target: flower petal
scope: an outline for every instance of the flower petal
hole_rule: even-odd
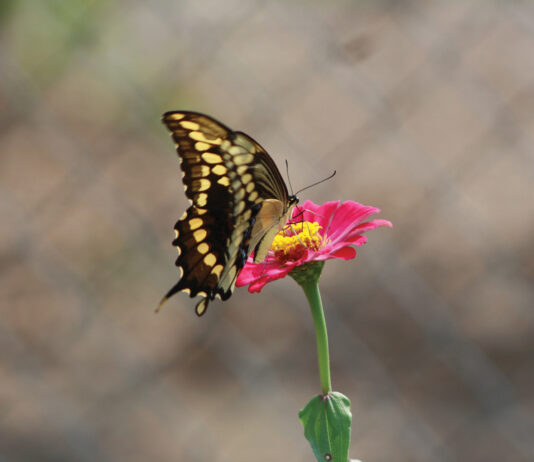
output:
[[[241,271],[238,276],[236,283],[237,288],[250,284],[248,289],[250,293],[259,292],[268,283],[284,277],[292,270],[295,265],[289,265],[281,267],[274,261],[265,261],[259,264],[255,264],[250,260]]]
[[[350,245],[357,246],[361,246],[367,242],[367,237],[360,234],[356,234],[352,236],[345,236],[343,239],[331,244],[328,248],[334,251],[343,246]]]
[[[331,253],[330,254],[330,255],[335,257],[336,258],[347,260],[355,258],[357,253],[355,249],[354,248],[349,246],[345,246]]]
[[[316,261],[322,261],[330,259],[337,258],[347,260],[352,259],[356,257],[356,250],[352,247],[348,245],[342,245],[338,249],[320,253],[315,256],[313,260]]]
[[[352,201],[348,201],[341,204],[335,211],[326,232],[328,236],[332,241],[340,238],[351,231],[369,217],[374,214],[380,212],[380,209],[374,207],[368,206]]]
[[[359,224],[349,231],[344,235],[339,236],[335,241],[338,242],[342,240],[348,242],[352,241],[355,237],[365,232],[379,227],[384,226],[392,227],[392,223],[387,220],[380,219],[376,219],[363,223]]]
[[[294,209],[293,216],[297,220],[301,221],[318,222],[323,228],[323,233],[330,222],[330,218],[339,205],[341,201],[333,201],[327,202],[319,206],[308,199],[301,205],[297,208],[301,210]]]

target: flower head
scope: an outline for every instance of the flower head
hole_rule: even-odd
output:
[[[287,226],[276,235],[268,254],[263,263],[255,264],[250,256],[245,266],[239,274],[236,285],[241,286],[249,285],[249,292],[259,292],[268,283],[284,277],[301,266],[334,258],[348,260],[356,257],[356,251],[353,246],[360,246],[365,243],[367,239],[362,233],[381,226],[392,226],[391,222],[381,219],[376,219],[364,222],[372,215],[381,211],[377,208],[350,201],[343,202],[337,201],[328,202],[319,205],[307,200],[302,206],[294,209],[292,218]]]

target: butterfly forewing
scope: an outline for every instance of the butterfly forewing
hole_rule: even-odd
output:
[[[262,243],[261,254],[263,259],[274,237],[273,227],[278,229],[289,208],[287,188],[274,162],[262,147],[246,134],[233,131],[210,117],[195,112],[166,112],[163,117],[163,121],[170,131],[180,159],[186,196],[190,199],[191,205],[184,215],[175,225],[176,237],[173,243],[178,249],[176,264],[181,269],[181,278],[165,296],[162,303],[176,292],[185,291],[192,297],[199,295],[203,297],[196,307],[197,314],[201,315],[206,311],[208,302],[216,297],[226,300],[232,294],[237,276],[244,265],[249,254]],[[269,240],[268,245],[263,242]]]
[[[236,133],[238,138],[251,144],[255,153],[254,160],[251,169],[253,169],[256,188],[263,199],[272,198],[278,199],[285,205],[287,205],[288,199],[288,192],[284,181],[275,163],[269,155],[260,145],[247,135],[241,132]]]

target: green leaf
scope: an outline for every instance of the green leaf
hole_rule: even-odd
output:
[[[312,448],[317,461],[347,462],[350,442],[351,422],[352,418],[349,399],[339,392],[332,392],[324,396],[320,395],[315,397],[299,412],[299,417],[304,427],[304,433]]]

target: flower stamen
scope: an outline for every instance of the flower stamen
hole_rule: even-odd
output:
[[[298,240],[302,246],[305,246],[304,241],[303,243],[298,234],[298,233],[295,228],[293,223],[292,223],[288,226],[290,226],[292,231],[293,231],[294,235]]]
[[[323,227],[316,222],[302,221],[304,222],[293,223],[283,229],[275,237],[271,249],[274,253],[275,258],[281,263],[289,261],[295,261],[302,257],[307,250],[318,251],[323,248],[325,242],[323,237],[319,231]]]

